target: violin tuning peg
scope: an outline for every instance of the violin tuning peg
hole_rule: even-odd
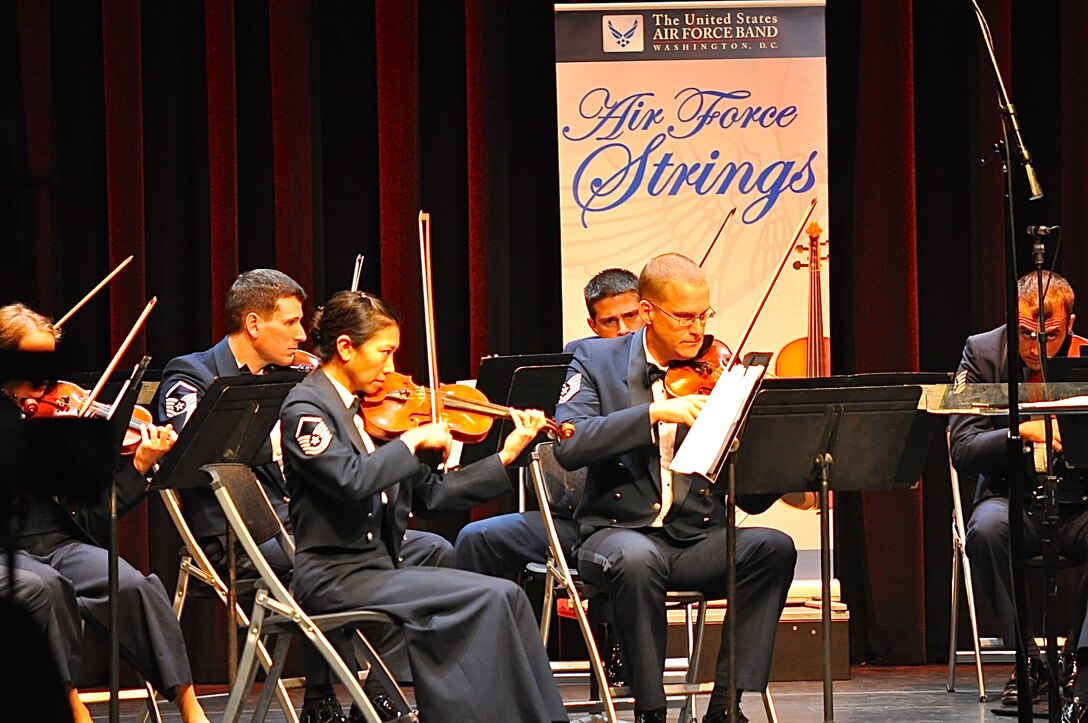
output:
[[[792,266],[794,270],[800,270],[798,269],[804,268],[808,266],[809,265],[800,261],[795,261]]]
[[[808,247],[805,245],[799,244],[795,246],[795,251],[800,253],[804,253],[808,251]]]

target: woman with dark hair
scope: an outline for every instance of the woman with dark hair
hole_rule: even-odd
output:
[[[545,425],[540,411],[513,411],[515,428],[499,453],[457,470],[438,474],[417,457],[423,449],[446,453],[452,441],[447,423],[431,423],[406,431],[397,440],[378,446],[365,431],[357,396],[374,395],[392,370],[400,335],[397,313],[381,300],[360,292],[339,292],[313,316],[311,335],[322,365],[289,393],[281,410],[284,462],[296,542],[295,595],[308,611],[317,614],[362,608],[383,611],[401,623],[423,721],[522,721],[528,723],[568,720],[524,592],[511,582],[453,569],[399,566],[399,548],[413,504],[430,509],[465,509],[510,489],[506,469]],[[314,653],[309,670],[302,723],[322,723],[344,720],[324,667]],[[362,718],[354,708],[348,719]]]

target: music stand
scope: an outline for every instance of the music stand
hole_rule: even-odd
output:
[[[1067,465],[1074,468],[1083,469],[1088,468],[1088,414],[1074,414],[1066,413],[1057,415],[1058,426],[1060,431],[1063,451],[1062,455]],[[1088,357],[1054,357],[1047,360],[1048,382],[1088,382]]]
[[[555,408],[568,366],[573,357],[571,353],[553,353],[549,354],[494,356],[482,358],[478,374],[477,387],[493,403],[521,409],[540,409],[549,417],[554,416]],[[513,428],[512,421],[499,419],[493,425],[487,436],[480,443],[464,446],[461,457],[463,465],[474,462],[500,450],[506,437]],[[534,440],[511,466],[523,467],[528,464],[528,456],[538,440]]]
[[[944,419],[917,409],[922,390],[918,385],[786,389],[779,383],[776,389],[764,389],[755,396],[737,453],[731,457],[729,472],[735,478],[736,496],[819,490],[821,509],[826,509],[831,488],[842,491],[909,488],[920,476],[932,437],[944,425]],[[830,527],[828,515],[821,515],[821,597],[823,662],[824,721],[830,723],[834,720],[831,669],[831,632]]]
[[[254,464],[255,457],[278,420],[280,407],[286,394],[306,375],[302,372],[285,371],[262,375],[241,375],[215,378],[182,430],[171,452],[166,456],[152,480],[151,488],[182,489],[207,486],[208,477],[200,473],[201,466],[224,462]]]

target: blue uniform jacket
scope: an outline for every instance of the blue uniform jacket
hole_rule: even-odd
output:
[[[345,407],[340,395],[323,371],[314,371],[287,395],[280,414],[286,478],[290,497],[290,511],[298,553],[315,550],[360,552],[365,557],[390,555],[396,562],[414,502],[424,509],[466,509],[510,490],[509,479],[497,453],[459,470],[440,475],[419,460],[402,442],[395,441],[382,445],[369,455],[353,420],[353,412]],[[383,490],[391,504],[383,506],[381,495]]]

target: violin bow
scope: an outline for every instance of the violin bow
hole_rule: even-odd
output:
[[[353,292],[358,291],[359,287],[360,278],[364,260],[364,254],[359,254],[356,259],[353,274],[350,290]]]
[[[431,228],[430,213],[420,210],[418,220],[420,247],[423,300],[424,321],[427,349],[428,369],[430,385],[430,394],[432,421],[436,423],[439,419],[439,404],[437,391],[439,383],[433,297],[431,266]]]
[[[737,208],[735,207],[729,211],[715,235],[698,265],[701,268],[709,256],[714,246],[720,237],[730,219],[731,219],[736,212]]]
[[[733,353],[725,370],[727,372],[732,369],[741,357],[740,353],[752,330],[788,260],[794,252],[794,248],[812,215],[817,203],[817,199],[813,198],[807,211],[797,228],[780,263],[750,321],[745,332],[740,341],[733,349]]]
[[[125,259],[104,278],[92,289],[74,306],[56,322],[52,325],[54,329],[59,329],[78,311],[100,290],[106,285],[123,269],[135,258],[131,255]]]
[[[84,400],[78,411],[78,416],[84,416],[92,406],[113,372],[128,349],[137,334],[143,326],[148,316],[157,302],[157,297],[152,297],[136,321],[105,370],[90,393]]]

